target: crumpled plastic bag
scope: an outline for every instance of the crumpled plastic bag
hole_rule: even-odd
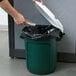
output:
[[[20,37],[24,39],[25,38],[27,38],[35,40],[42,39],[42,40],[45,39],[56,38],[57,40],[61,40],[62,39],[64,34],[57,28],[51,25],[38,25],[34,26],[26,26],[22,29],[22,33],[21,33]]]

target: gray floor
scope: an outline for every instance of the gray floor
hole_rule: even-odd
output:
[[[76,76],[76,63],[58,63],[58,65],[56,71],[54,73],[47,75],[36,75],[29,72],[26,67],[26,61],[22,59],[11,59],[9,56],[8,40],[8,33],[4,31],[0,31],[0,76]]]

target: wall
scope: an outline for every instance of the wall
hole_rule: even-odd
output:
[[[75,23],[76,25],[76,0],[45,0],[45,5],[55,14],[56,18],[57,18],[61,21],[63,25],[65,30],[65,34],[66,34],[63,39],[63,40],[57,43],[59,53],[60,52],[71,53],[75,53],[75,48],[76,44],[75,46],[76,40],[76,35],[75,33],[76,27]],[[23,0],[25,1],[19,0],[15,0],[15,5],[14,3],[15,8],[23,14],[26,18],[31,20],[37,23],[44,24],[48,24],[47,19],[46,21],[42,15],[41,17],[41,15],[35,7],[32,2],[32,0]],[[19,38],[19,37],[22,27],[18,26],[15,24],[15,48],[18,49],[24,49],[24,41]],[[21,6],[19,5],[22,4]]]
[[[6,12],[2,9],[0,7],[0,29],[7,29],[8,25],[7,27],[8,23],[8,17],[6,16],[8,16]]]

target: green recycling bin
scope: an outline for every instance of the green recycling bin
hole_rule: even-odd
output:
[[[48,74],[54,72],[56,68],[57,62],[57,51],[56,47],[57,47],[56,43],[56,39],[55,38],[47,40],[43,41],[45,40],[33,40],[25,38],[24,41],[25,39],[25,43],[26,55],[26,59],[27,67],[29,71],[35,74]]]
[[[42,75],[49,74],[55,71],[57,63],[57,44],[56,44],[59,39],[60,35],[59,34],[60,32],[62,38],[62,35],[59,30],[59,29],[56,28],[52,26],[47,26],[47,25],[45,26],[41,25],[43,26],[39,25],[41,26],[37,25],[39,26],[36,25],[35,27],[31,26],[26,26],[22,31],[21,38],[23,38],[25,43],[25,48],[26,54],[25,52],[27,68],[31,73]]]

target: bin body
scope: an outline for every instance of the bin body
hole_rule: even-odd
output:
[[[34,40],[26,38],[24,39],[25,43],[26,57],[27,70],[28,69],[31,73],[38,74],[48,74],[54,72],[56,68],[57,60],[57,51],[56,47],[57,47],[56,43],[56,39],[55,38],[44,40]]]

